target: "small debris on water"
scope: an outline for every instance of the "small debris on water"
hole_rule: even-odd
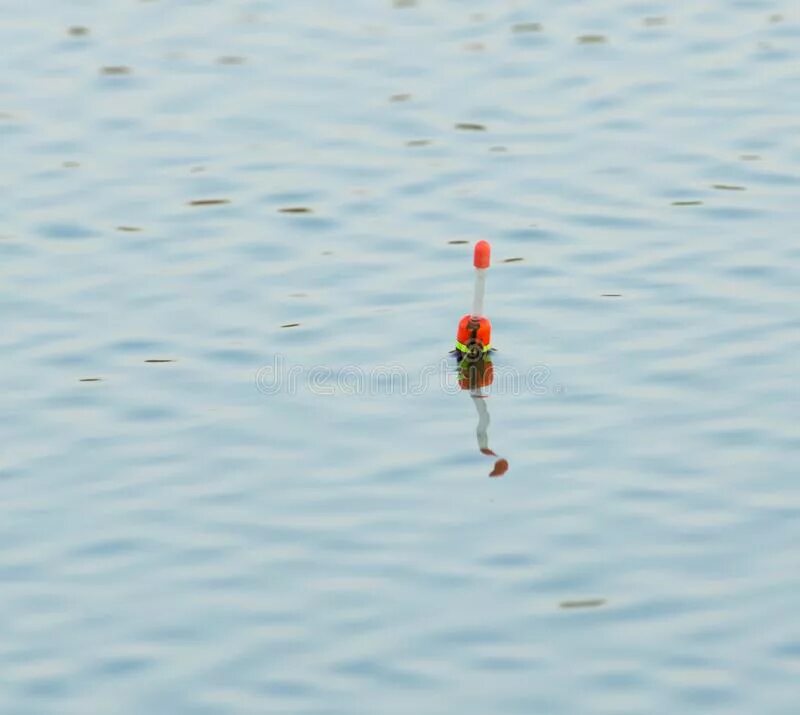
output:
[[[511,28],[512,33],[528,33],[541,32],[543,28],[541,24],[537,22],[524,22],[515,24]]]
[[[711,187],[718,190],[739,191],[744,191],[747,189],[743,186],[733,185],[719,184],[715,184]]]
[[[508,258],[503,260],[503,263],[509,263],[520,262],[524,260],[522,257],[511,257],[513,258]]]
[[[117,226],[117,230],[123,232],[140,232],[142,229],[138,227],[130,226]]]
[[[89,34],[89,28],[82,26],[70,26],[67,31],[70,36],[77,37],[81,37],[85,36]]]
[[[193,206],[209,206],[229,204],[231,200],[225,199],[198,199],[196,200],[192,200],[188,202],[188,205]]]
[[[109,76],[122,76],[131,74],[132,70],[130,67],[124,66],[105,66],[100,69],[101,74]]]
[[[575,600],[563,601],[559,604],[561,609],[593,608],[604,605],[607,601],[601,598],[597,599]]]
[[[92,382],[98,382],[102,381],[102,378],[96,377],[92,377],[90,378],[83,378],[79,379],[79,382],[83,382],[87,383]]]
[[[601,294],[601,297],[621,297],[622,294],[618,293],[605,293]]]
[[[595,34],[587,34],[578,36],[577,41],[580,44],[601,44],[607,42],[607,37],[603,35]]]
[[[159,358],[153,358],[149,359],[145,359],[144,362],[153,364],[170,363],[177,362],[173,359]]]
[[[463,122],[455,124],[455,129],[459,130],[470,131],[486,131],[486,126],[482,124],[476,123]]]
[[[412,97],[412,95],[408,93],[397,93],[399,94],[394,94],[390,96],[389,101],[392,102],[402,102],[409,101]]]
[[[284,324],[279,327],[283,328],[291,328],[300,326],[300,323],[294,322],[296,323],[290,323]]]
[[[687,200],[683,201],[673,201],[670,205],[677,206],[693,206],[702,205],[704,202],[697,200]]]
[[[294,214],[305,214],[312,213],[312,209],[307,207],[298,206],[296,207],[286,207],[278,209],[279,213]]]
[[[245,63],[245,58],[240,56],[234,56],[222,56],[217,59],[217,63],[223,65],[240,65]]]
[[[467,240],[450,240],[449,239],[448,244],[453,245],[460,245],[467,244],[470,242]]]
[[[427,146],[431,144],[431,140],[423,139],[417,140],[410,140],[406,142],[406,145],[410,147],[418,147]]]

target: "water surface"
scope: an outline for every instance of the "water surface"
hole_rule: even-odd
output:
[[[8,715],[114,713],[476,714],[481,713],[796,713],[800,707],[798,416],[800,116],[800,17],[792,3],[712,0],[697,6],[663,2],[243,1],[2,2],[0,77],[0,330],[2,410],[0,557],[0,710]],[[510,464],[503,478],[487,478],[494,461],[477,450],[475,406],[441,365],[471,297],[470,246],[481,237],[494,243],[486,306],[494,324],[495,368],[536,377],[535,385],[490,395],[489,445]]]

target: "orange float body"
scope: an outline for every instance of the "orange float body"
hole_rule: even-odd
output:
[[[459,358],[469,357],[474,360],[491,350],[491,323],[487,317],[476,317],[468,314],[462,317],[458,326],[456,340],[456,349],[459,354]]]

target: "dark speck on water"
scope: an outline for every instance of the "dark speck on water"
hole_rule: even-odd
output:
[[[130,226],[117,226],[117,230],[121,232],[140,232],[142,229],[138,227]]]
[[[606,599],[597,598],[599,599],[574,600],[562,601],[560,604],[560,608],[565,609],[592,608],[601,606],[606,603]]]
[[[283,328],[288,328],[297,327],[301,324],[296,322],[294,323],[290,323],[284,324],[279,327]]]
[[[715,184],[711,187],[718,190],[739,191],[746,191],[745,187],[736,185]]]
[[[307,214],[312,213],[312,209],[308,207],[303,207],[300,206],[296,207],[286,207],[278,209],[279,213],[294,214]]]
[[[245,58],[240,56],[222,56],[217,59],[218,64],[227,65],[240,65],[245,63]]]
[[[230,200],[226,199],[199,199],[188,202],[188,205],[195,206],[206,206],[221,205],[230,203]]]
[[[89,34],[89,28],[82,26],[71,26],[67,31],[70,36],[77,37],[81,37],[85,36]]]
[[[456,123],[455,128],[459,130],[472,131],[486,131],[486,126],[482,124],[476,123],[462,122],[464,123]]]
[[[97,377],[92,377],[90,378],[83,378],[79,379],[79,382],[83,382],[87,383],[94,382],[98,382],[102,381],[102,379]]]
[[[430,145],[432,143],[431,140],[423,139],[418,140],[411,140],[406,142],[406,145],[410,147],[418,147]]]
[[[470,242],[466,240],[462,240],[458,239],[459,240],[452,240],[448,241],[448,244],[453,245],[460,245],[467,244]]]
[[[601,44],[607,42],[607,37],[603,35],[595,34],[578,35],[577,42],[581,44]]]
[[[393,0],[393,7],[398,8],[408,8],[416,6],[418,0]]]
[[[174,359],[156,358],[150,358],[152,359],[147,359],[143,362],[148,363],[156,364],[165,363],[171,363],[176,361]]]
[[[394,94],[389,97],[390,102],[404,102],[409,101],[412,97],[412,95],[407,93],[397,93],[399,94]]]
[[[621,297],[621,294],[617,293],[605,293],[601,294],[601,297]]]
[[[704,203],[699,200],[683,200],[679,201],[673,201],[670,205],[677,206],[694,206],[701,205]]]
[[[512,26],[512,32],[517,33],[526,33],[541,32],[543,28],[541,24],[537,22],[525,22],[521,23],[518,23]]]
[[[121,66],[106,66],[102,67],[100,71],[102,75],[113,76],[123,76],[131,74],[132,70],[130,67],[119,65]]]
[[[509,263],[520,262],[524,260],[522,257],[511,257],[513,258],[508,258],[503,260],[503,263]]]

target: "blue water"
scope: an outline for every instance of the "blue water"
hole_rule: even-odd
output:
[[[800,518],[798,392],[800,249],[800,13],[790,2],[512,2],[421,0],[238,1],[0,1],[0,400],[0,713],[11,715],[110,713],[384,715],[643,713],[795,714],[800,711]],[[490,448],[510,464],[503,478],[487,478],[495,459],[478,452],[475,402],[457,387],[447,356],[459,317],[471,306],[471,244],[482,237],[494,244],[487,298],[497,373],[513,379],[488,397]]]

